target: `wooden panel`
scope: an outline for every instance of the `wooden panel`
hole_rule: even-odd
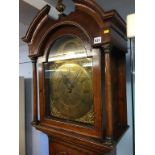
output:
[[[49,149],[50,155],[100,155],[97,153],[93,152],[86,149],[81,148],[83,147],[78,147],[74,145],[60,141],[52,141],[54,142],[50,142],[50,147]],[[104,155],[103,153],[102,155]]]

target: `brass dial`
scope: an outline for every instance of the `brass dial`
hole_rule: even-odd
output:
[[[92,104],[92,83],[91,78],[88,72],[82,67],[78,64],[74,63],[65,63],[58,67],[52,75],[51,80],[51,84],[53,92],[53,94],[51,97],[51,107],[53,112],[58,112],[62,117],[70,119],[75,119],[79,118],[83,116],[90,111]]]

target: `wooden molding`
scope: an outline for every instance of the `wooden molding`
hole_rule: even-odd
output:
[[[48,5],[47,5],[43,7],[38,13],[30,25],[28,30],[26,34],[22,39],[24,42],[29,43],[30,43],[33,35],[37,27],[41,22],[45,16],[47,16],[50,10],[50,6]]]

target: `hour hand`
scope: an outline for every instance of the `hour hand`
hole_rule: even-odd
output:
[[[71,83],[73,86],[73,83],[77,80],[81,73],[81,70],[79,70],[75,76]]]
[[[71,84],[69,80],[65,74],[61,73],[62,77],[62,79],[63,83],[67,86],[67,89]]]

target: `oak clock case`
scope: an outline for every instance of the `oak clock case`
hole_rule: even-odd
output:
[[[29,56],[32,61],[33,73],[33,118],[32,125],[37,129],[47,134],[49,139],[49,154],[55,155],[59,154],[72,155],[104,155],[112,151],[115,147],[120,139],[128,128],[127,121],[126,91],[125,64],[125,57],[127,49],[126,44],[126,24],[116,11],[113,10],[106,12],[96,4],[96,2],[92,0],[73,0],[75,4],[75,11],[67,15],[62,15],[56,20],[52,19],[48,14],[50,10],[50,6],[46,6],[40,10],[31,24],[23,40],[28,43],[29,49]]]

